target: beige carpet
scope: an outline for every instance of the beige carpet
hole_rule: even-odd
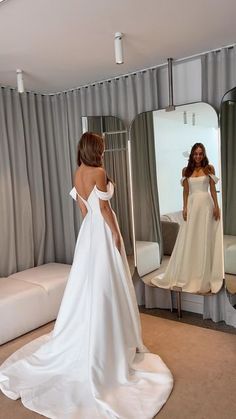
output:
[[[156,317],[142,314],[143,335],[145,344],[153,352],[159,354],[174,374],[175,383],[173,391],[167,403],[155,418],[160,419],[236,419],[236,336],[231,334],[206,329]],[[0,419],[35,419],[43,417],[24,408],[20,400],[14,401],[10,400],[0,392]],[[54,322],[40,328],[2,346],[0,350],[0,362],[22,345],[42,334],[49,332],[53,327]]]

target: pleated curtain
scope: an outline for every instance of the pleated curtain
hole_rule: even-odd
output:
[[[236,47],[235,46],[228,48],[224,48],[218,51],[211,52],[202,56],[201,60],[202,66],[202,100],[210,104],[219,112],[222,98],[226,92],[236,86]],[[212,320],[217,322],[223,320],[228,324],[236,327],[236,310],[231,306],[224,286],[221,291],[215,296],[204,297],[204,318],[211,318]]]
[[[158,192],[155,153],[155,146],[153,120],[153,112],[145,112],[138,115],[133,122],[131,126],[131,146],[132,166],[133,180],[134,202],[134,210],[135,232],[137,240],[151,241],[159,243],[160,253],[162,256],[162,238],[160,222],[160,216]]]
[[[234,102],[229,103],[225,101],[221,107],[221,152],[222,174],[222,190],[223,214],[224,234],[236,236],[236,219],[235,215],[236,209],[236,103]]]
[[[220,106],[222,98],[225,93],[232,88],[236,86],[236,46],[228,48],[225,48],[202,55],[201,59],[202,63],[202,100],[210,104],[218,111],[220,110]]]
[[[79,210],[68,195],[73,183],[73,176],[76,166],[76,150],[78,141],[82,133],[82,125],[81,116],[113,115],[122,119],[126,129],[138,113],[158,108],[158,68],[77,89],[68,92],[51,95],[44,95],[32,93],[24,93],[20,95],[12,88],[0,88],[0,190],[1,194],[0,209],[1,222],[0,227],[0,277],[19,271],[48,262],[71,263],[76,239],[81,222],[81,216]],[[130,219],[130,211],[127,203],[124,218],[118,216],[129,252],[131,242]],[[121,152],[122,169],[121,178],[119,178],[117,156],[109,163],[113,170],[114,176],[120,184],[123,175],[124,189],[127,175],[123,169],[127,162]],[[123,196],[123,200],[128,200],[127,192]]]
[[[34,246],[33,239],[33,229],[31,200],[27,167],[26,149],[25,142],[21,108],[19,95],[14,90],[1,88],[0,91],[0,276],[6,276],[10,273],[31,267],[34,263],[33,250]]]

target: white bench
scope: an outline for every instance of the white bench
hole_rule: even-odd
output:
[[[236,236],[228,235],[224,235],[224,255],[225,271],[226,273],[236,275]]]
[[[156,242],[140,241],[136,241],[137,263],[137,269],[140,276],[141,277],[159,268],[160,266],[160,259],[159,244]]]
[[[57,263],[50,263],[36,267],[28,269],[11,275],[7,278],[0,278],[0,344],[4,343],[47,323],[56,319],[62,298],[69,274],[71,266],[69,265]]]

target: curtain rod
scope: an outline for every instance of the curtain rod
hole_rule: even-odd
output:
[[[143,73],[150,70],[154,70],[154,69],[167,66],[169,64],[166,62],[161,64],[141,69],[142,70],[137,70],[126,74],[122,74],[106,79],[89,83],[84,85],[73,88],[58,92],[47,94],[51,96],[56,95],[62,93],[67,93],[75,90],[79,90],[84,88],[88,88],[89,86],[93,86],[101,84],[122,78],[128,77],[132,75],[136,75],[139,73]],[[173,60],[173,66],[177,63],[184,62],[204,55],[213,52],[219,52],[223,49],[228,49],[232,48],[236,46],[236,43],[234,43],[229,45],[220,47],[210,50],[199,53],[189,56],[186,57]]]

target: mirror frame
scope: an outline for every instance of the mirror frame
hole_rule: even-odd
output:
[[[165,110],[167,112],[174,112],[178,107],[191,105],[203,103],[209,106],[215,112],[217,119],[217,138],[219,149],[218,159],[219,167],[220,184],[221,192],[220,202],[221,214],[222,214],[222,184],[221,161],[221,142],[220,119],[220,113],[210,104],[202,101],[198,101],[187,103],[175,105],[175,108],[170,110],[169,107],[162,108],[158,109],[154,109],[146,111],[141,112],[136,115],[131,122],[128,129],[128,138],[130,150],[130,161],[131,181],[131,185],[133,180],[132,165],[132,155],[131,151],[132,137],[131,132],[133,123],[138,116],[150,112],[161,111]],[[133,241],[135,272],[134,270],[133,281],[142,281],[137,269],[137,249],[136,245],[135,224],[134,209],[132,209],[133,215]],[[221,291],[224,286],[225,279],[223,274],[222,281],[222,285],[220,289],[217,294],[213,294],[209,293],[208,295],[216,295]],[[205,296],[206,294],[192,293],[188,294]],[[222,235],[223,237],[223,222],[221,225]],[[223,256],[223,273],[224,271],[224,254]],[[134,208],[134,200],[132,203],[132,208]],[[224,249],[222,244],[222,254]],[[132,201],[133,199],[133,193],[132,195]]]
[[[223,103],[230,101],[232,101],[236,103],[236,86],[226,91],[221,100],[220,106],[219,119],[220,125],[221,143],[222,145],[222,135],[221,130],[222,130],[221,126],[222,118],[222,113],[221,111]],[[236,307],[232,306],[231,302],[230,301],[230,295],[234,295],[235,294],[231,294],[227,287],[227,280],[226,276],[227,274],[225,271],[225,262],[224,265],[224,282],[226,294],[229,301],[229,302],[234,309],[236,309]],[[224,228],[223,230],[223,238],[224,236]],[[223,206],[223,202],[222,201],[222,204]],[[223,224],[222,227],[223,229]],[[222,199],[223,200],[223,196]]]

